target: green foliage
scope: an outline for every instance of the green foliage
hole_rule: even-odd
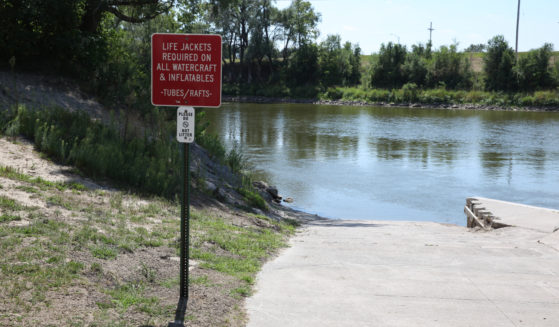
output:
[[[146,297],[144,294],[145,290],[145,286],[140,283],[129,283],[118,286],[114,289],[107,292],[113,299],[111,301],[119,310],[126,311],[129,307],[134,306],[140,306],[140,310],[143,311],[142,308],[152,307],[158,304],[159,299],[155,297]]]
[[[0,19],[2,23],[2,29],[0,29],[0,63],[5,64],[10,57],[15,56],[18,62],[18,67],[25,67],[32,69],[47,67],[67,71],[79,63],[90,64],[98,64],[102,58],[103,48],[103,39],[99,37],[80,30],[84,1],[65,0],[55,1],[25,0],[6,0],[0,2]]]
[[[513,94],[498,92],[492,92],[473,90],[469,91],[459,90],[448,90],[444,88],[430,89],[421,90],[412,83],[408,83],[398,90],[347,88],[331,88],[326,93],[321,94],[321,98],[327,100],[336,100],[363,101],[373,103],[388,102],[405,103],[414,102],[426,104],[473,104],[507,106],[538,106],[542,107],[551,106],[559,106],[559,90],[539,91],[531,93],[521,93]]]
[[[319,80],[318,48],[315,44],[308,44],[304,43],[293,53],[289,61],[289,64],[287,68],[287,74],[288,82],[291,86],[306,85],[316,85]]]
[[[237,191],[244,197],[250,206],[258,208],[264,211],[268,211],[268,206],[264,199],[257,193],[247,188],[239,188]]]
[[[390,42],[387,44],[382,44],[378,55],[375,60],[371,65],[369,73],[371,76],[371,87],[390,88],[400,88],[407,80],[403,67],[406,59],[407,51],[406,46],[399,44],[394,44]]]
[[[468,58],[465,57],[463,53],[458,52],[456,43],[448,47],[442,45],[438,51],[433,52],[429,65],[427,75],[427,85],[431,87],[436,87],[442,84],[451,89],[463,89],[471,87],[471,72]]]
[[[176,145],[172,140],[171,131],[154,131],[150,134],[147,130],[145,136],[128,139],[122,137],[115,127],[105,126],[100,123],[91,121],[87,114],[80,112],[71,113],[58,108],[33,111],[20,106],[15,117],[7,129],[19,133],[34,140],[38,149],[45,152],[59,161],[77,166],[81,170],[94,176],[107,177],[115,181],[124,183],[134,188],[151,193],[171,197],[179,191],[179,171],[180,161]]]
[[[406,101],[411,102],[415,102],[418,98],[418,88],[416,84],[414,83],[406,83],[402,88],[402,98]]]
[[[96,246],[91,248],[91,252],[94,257],[102,259],[114,259],[117,257],[117,253],[114,249],[107,246]]]
[[[347,86],[356,84],[361,80],[360,65],[360,50],[359,46],[352,46],[351,42],[346,42],[342,48],[341,43],[341,39],[339,35],[330,35],[319,45],[319,55],[320,83],[325,87],[336,85],[342,85]]]
[[[552,69],[549,64],[553,49],[553,45],[547,43],[539,49],[529,51],[526,55],[519,58],[515,70],[517,76],[519,89],[523,91],[534,91],[540,89],[548,89],[553,87],[556,82],[553,80]]]
[[[484,57],[484,71],[486,75],[485,85],[487,90],[492,91],[511,91],[515,89],[515,81],[516,81],[513,70],[515,63],[514,51],[508,44],[502,35],[498,35],[491,39],[488,43],[486,55]]]
[[[413,83],[419,86],[424,86],[426,83],[429,61],[431,58],[431,47],[429,43],[426,47],[421,44],[416,45],[412,45],[412,51],[407,55],[405,63],[403,67],[404,72],[407,77],[408,83]]]
[[[12,199],[4,196],[0,196],[0,209],[8,211],[15,211],[22,210],[23,206],[19,204],[19,203]]]

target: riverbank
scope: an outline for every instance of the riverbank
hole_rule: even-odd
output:
[[[134,193],[106,182],[80,176],[74,167],[54,163],[35,150],[33,144],[25,139],[0,137],[0,247],[5,255],[0,258],[0,288],[4,290],[0,295],[0,325],[69,326],[97,325],[102,326],[167,326],[174,316],[179,290],[179,259],[178,254],[180,205],[175,201]],[[317,217],[276,206],[270,209],[271,218],[218,201],[202,192],[193,191],[191,219],[190,290],[186,326],[244,326],[246,321],[244,301],[251,293],[255,276],[264,262],[278,253],[301,222],[313,220]],[[72,307],[72,314],[68,316],[67,307]]]
[[[411,108],[465,110],[479,110],[502,111],[519,111],[542,112],[559,112],[559,105],[551,106],[503,106],[491,104],[467,103],[432,103],[410,102],[384,102],[357,100],[348,100],[340,99],[336,100],[322,99],[309,99],[287,98],[272,97],[252,96],[223,96],[222,102],[243,103],[272,104],[277,103],[306,104],[328,105],[341,106],[363,106]]]
[[[30,74],[19,74],[11,80],[0,74],[0,128],[10,135],[0,136],[0,248],[5,255],[0,259],[0,288],[4,290],[0,296],[0,325],[73,326],[77,325],[122,326],[167,326],[174,316],[179,292],[179,226],[180,206],[177,199],[160,197],[123,180],[117,182],[108,172],[131,172],[133,167],[152,166],[151,172],[129,174],[144,179],[140,186],[146,187],[146,178],[152,175],[158,181],[168,178],[180,164],[172,160],[177,142],[170,144],[168,153],[162,145],[153,145],[159,154],[144,152],[128,125],[129,138],[123,144],[137,147],[133,150],[121,152],[100,136],[118,137],[119,133],[93,121],[114,122],[107,109],[83,93],[69,80]],[[186,326],[245,326],[244,299],[251,294],[255,276],[262,264],[277,253],[301,222],[316,219],[311,215],[292,211],[269,201],[260,209],[253,207],[259,192],[241,183],[241,177],[203,148],[195,144],[191,147],[192,161],[190,288]],[[70,148],[85,150],[90,145],[100,146],[88,160],[79,162],[79,167],[66,165]],[[124,154],[144,153],[137,166],[129,159],[124,166],[116,165]],[[90,144],[76,142],[87,129],[91,133]],[[141,125],[138,120],[136,128],[142,128],[143,133],[154,127]],[[75,147],[64,141],[68,134],[75,143]],[[98,169],[103,162],[110,164],[110,169]],[[110,148],[110,154],[104,160],[101,153]],[[158,158],[162,160],[162,165],[149,164]],[[35,143],[20,137],[26,133]],[[87,113],[89,115],[71,114],[67,111]],[[68,316],[67,307],[72,307],[72,314]],[[163,190],[164,182],[157,187]]]

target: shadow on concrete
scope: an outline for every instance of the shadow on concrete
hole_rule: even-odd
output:
[[[368,228],[381,227],[390,226],[387,224],[380,224],[363,222],[343,221],[344,220],[338,221],[334,220],[326,221],[323,220],[319,221],[315,221],[306,223],[305,225],[311,226],[332,227],[346,227],[351,228],[349,227]]]

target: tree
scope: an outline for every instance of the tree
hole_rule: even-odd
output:
[[[546,43],[541,48],[529,51],[525,56],[519,58],[515,70],[517,76],[519,89],[525,91],[533,91],[539,89],[552,88],[554,83],[552,75],[552,70],[549,64],[553,49],[553,45]]]
[[[475,53],[484,52],[486,48],[486,45],[484,44],[472,44],[463,51],[465,52],[470,52]]]
[[[412,51],[406,56],[406,60],[403,69],[409,83],[414,83],[418,86],[424,86],[426,82],[429,60],[431,57],[431,51],[430,46],[425,47],[424,44],[412,45]]]
[[[174,4],[174,0],[86,0],[84,4],[84,12],[81,25],[80,30],[93,34],[99,32],[100,25],[105,13],[111,13],[120,20],[132,23],[142,23],[152,19],[163,13],[168,12]]]
[[[259,79],[261,79],[261,73],[263,65],[263,58],[267,56],[269,71],[273,72],[273,66],[274,46],[271,34],[272,27],[277,10],[272,6],[270,0],[258,0],[254,12],[254,14],[249,22],[250,30],[250,38],[247,56],[251,61],[256,60],[256,68]]]
[[[287,77],[288,83],[292,86],[312,86],[317,85],[319,80],[318,47],[312,43],[307,44],[302,44],[291,56],[287,69]]]
[[[427,79],[427,86],[436,87],[441,84],[451,89],[462,88],[466,88],[471,86],[471,73],[469,61],[464,55],[464,54],[457,51],[457,44],[454,44],[449,47],[445,46],[441,46],[439,50],[434,52],[428,68]]]
[[[35,0],[2,0],[0,4],[0,19],[2,26],[0,33],[0,58],[4,62],[4,56],[14,56],[18,58],[18,63],[22,63],[30,68],[45,68],[59,70],[65,70],[73,73],[86,67],[90,70],[103,61],[106,54],[106,32],[123,21],[135,23],[146,22],[169,10],[173,4],[175,0],[59,0],[55,1]],[[110,19],[115,16],[116,22],[110,26],[103,26],[103,22]]]
[[[407,50],[405,46],[400,44],[395,44],[390,42],[386,45],[381,43],[381,48],[375,61],[371,66],[369,74],[371,74],[371,85],[375,87],[388,88],[400,88],[407,80],[403,68],[407,54]]]
[[[511,91],[515,89],[516,85],[516,80],[513,68],[515,64],[515,58],[514,51],[508,44],[502,35],[498,35],[488,41],[487,52],[484,58],[484,70],[486,77],[485,85],[487,90],[492,91]]]
[[[356,85],[360,83],[361,77],[361,49],[358,44],[352,46],[350,42],[346,42],[344,49],[346,51],[352,51],[349,61],[351,66],[351,69],[345,83],[347,85]]]
[[[283,54],[284,62],[287,61],[289,53],[288,50],[291,43],[292,43],[298,48],[314,40],[318,37],[319,33],[317,26],[320,19],[320,14],[315,12],[310,2],[302,0],[293,0],[290,6],[279,13],[278,20],[278,24],[282,31],[279,40],[284,41]]]

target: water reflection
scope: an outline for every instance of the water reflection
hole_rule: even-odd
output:
[[[438,110],[422,110],[403,108],[376,108],[303,105],[271,105],[231,104],[218,109],[206,109],[212,132],[218,133],[229,148],[238,143],[252,160],[257,170],[266,173],[285,195],[293,197],[298,208],[338,218],[433,220],[463,224],[462,204],[467,196],[480,195],[531,204],[559,208],[559,114],[544,113],[493,112]]]

